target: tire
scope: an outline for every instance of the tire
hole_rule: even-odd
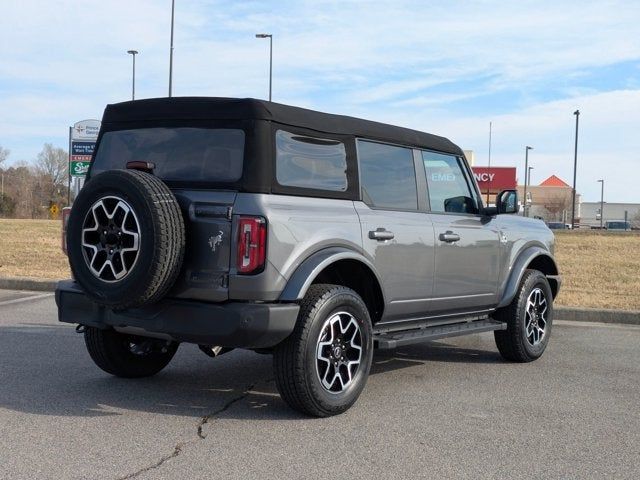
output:
[[[355,403],[365,386],[371,365],[373,353],[372,327],[369,313],[362,299],[352,290],[342,286],[317,284],[310,287],[301,304],[296,326],[292,334],[274,349],[273,359],[276,385],[281,396],[288,405],[297,411],[316,417],[325,417],[342,413]],[[319,360],[318,355],[324,359]]]
[[[69,220],[67,234],[68,257],[73,276],[90,299],[96,303],[116,309],[134,308],[154,303],[163,297],[173,285],[181,269],[185,246],[185,227],[179,207],[173,194],[161,180],[147,173],[133,170],[112,170],[101,173],[90,179],[81,191],[74,203]]]
[[[115,376],[126,378],[140,378],[154,375],[166,367],[176,353],[178,346],[177,342],[172,342],[124,334],[111,330],[104,330],[93,327],[85,327],[84,337],[87,350],[95,364],[104,371]]]
[[[511,304],[497,311],[494,318],[507,324],[507,329],[493,331],[497,347],[502,357],[509,361],[520,362],[530,362],[537,359],[544,353],[550,338],[553,320],[553,295],[547,279],[539,270],[526,270],[521,281],[518,291]],[[532,304],[528,305],[531,299]]]

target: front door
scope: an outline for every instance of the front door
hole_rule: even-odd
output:
[[[500,256],[500,234],[495,221],[479,214],[480,203],[477,192],[463,159],[456,156],[427,151],[422,151],[427,180],[431,215],[435,234],[435,278],[432,305],[432,313],[445,312],[449,313],[481,310],[493,307],[496,303]]]

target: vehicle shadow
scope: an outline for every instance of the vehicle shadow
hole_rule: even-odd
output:
[[[271,356],[240,350],[236,350],[214,359],[208,358],[192,345],[182,345],[172,363],[155,377],[141,379],[120,379],[104,373],[94,365],[85,349],[83,338],[66,325],[23,324],[16,326],[0,327],[0,408],[39,415],[93,417],[120,415],[120,410],[140,411],[163,415],[173,415],[203,418],[222,412],[235,418],[255,418],[283,420],[305,418],[287,407],[278,394],[273,378]],[[501,360],[496,352],[465,348],[445,343],[431,342],[391,351],[375,351],[371,375],[382,375],[396,370],[424,365],[431,362],[495,363]],[[227,407],[242,399],[249,407],[231,413]]]

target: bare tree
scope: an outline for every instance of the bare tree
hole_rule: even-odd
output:
[[[6,149],[1,146],[0,147],[0,166],[4,162],[9,155],[10,154],[10,150]]]
[[[55,147],[49,143],[45,143],[42,150],[38,155],[35,167],[37,173],[50,181],[53,189],[64,187],[68,174],[68,157],[67,153],[64,149]]]
[[[66,195],[68,176],[68,157],[67,153],[64,149],[55,147],[49,143],[45,143],[42,150],[38,155],[35,167],[35,195],[33,195],[34,208],[47,209],[54,203],[59,204],[64,203],[64,199]]]
[[[544,206],[549,213],[553,216],[553,220],[558,220],[558,216],[562,211],[567,210],[571,207],[571,197],[568,195],[563,193],[559,193],[549,197],[545,202]]]

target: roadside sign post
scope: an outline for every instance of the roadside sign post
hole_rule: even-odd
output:
[[[71,180],[74,179],[76,195],[82,187],[90,165],[101,124],[100,120],[94,120],[90,119],[77,122],[70,128],[69,143],[69,191],[68,204],[70,204],[70,200]]]

